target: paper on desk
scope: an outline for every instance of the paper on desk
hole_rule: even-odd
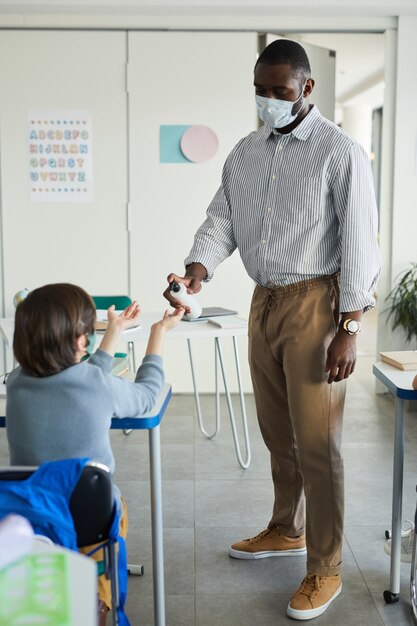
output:
[[[227,329],[242,328],[246,328],[248,325],[248,321],[244,318],[235,315],[233,316],[215,317],[207,319],[209,323],[217,327]]]
[[[96,331],[101,332],[106,330],[108,321],[107,314],[107,309],[96,309]],[[139,323],[132,328],[123,331],[123,334],[127,334],[133,331],[135,331],[141,328],[141,324]],[[120,315],[124,310],[115,310],[116,315]]]

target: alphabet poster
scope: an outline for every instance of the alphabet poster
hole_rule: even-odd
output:
[[[28,151],[30,194],[30,201],[35,202],[93,202],[92,155],[92,130],[91,115],[86,112],[69,111],[59,112],[29,112],[28,125]]]

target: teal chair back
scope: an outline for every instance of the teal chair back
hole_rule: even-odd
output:
[[[123,310],[132,303],[131,297],[124,295],[116,295],[114,296],[91,296],[94,302],[97,309],[108,309],[111,305],[115,305],[115,310]],[[115,354],[115,358],[125,358],[127,355],[124,353],[119,352]]]
[[[111,305],[115,305],[116,310],[123,310],[133,302],[130,297],[123,295],[116,295],[114,296],[91,296],[94,302],[97,309],[108,309]]]

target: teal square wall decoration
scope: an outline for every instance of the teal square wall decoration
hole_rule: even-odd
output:
[[[180,146],[181,139],[184,133],[191,125],[160,125],[160,163],[190,163],[190,160],[185,157]]]

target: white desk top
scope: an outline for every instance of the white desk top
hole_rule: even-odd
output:
[[[181,321],[179,325],[175,328],[166,333],[166,338],[170,340],[201,338],[209,338],[229,336],[247,335],[247,328],[235,328],[231,329],[219,328],[206,321],[197,321],[193,322]],[[148,341],[150,331],[152,324],[162,319],[163,313],[159,313],[153,312],[141,313],[140,320],[141,328],[132,330],[127,332],[122,335],[121,341]],[[0,320],[0,328],[1,326],[1,318]]]
[[[417,374],[417,370],[413,370],[405,371],[381,361],[374,364],[373,369],[374,375],[390,389],[394,392],[397,397],[405,399],[413,399],[417,400],[417,390],[414,390],[412,386],[412,381]]]
[[[177,327],[171,330],[166,334],[166,338],[171,340],[201,338],[208,338],[234,336],[246,336],[248,331],[246,327],[229,329],[223,328],[219,328],[206,321],[202,321],[190,322],[182,321]],[[161,319],[163,315],[162,310],[160,313],[152,312],[141,313],[140,320],[141,328],[132,330],[124,333],[121,338],[121,344],[129,341],[138,342],[143,341],[147,341],[152,324]],[[14,328],[14,318],[0,318],[0,331],[5,341],[8,348],[12,348]],[[97,333],[97,339],[99,343],[102,333]]]

